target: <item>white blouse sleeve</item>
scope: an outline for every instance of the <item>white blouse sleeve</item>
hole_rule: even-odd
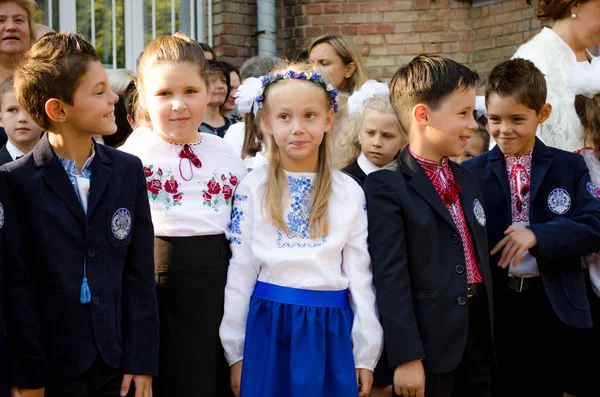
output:
[[[219,333],[228,363],[232,365],[243,359],[243,355],[246,330],[246,324],[251,296],[258,278],[258,269],[255,268],[252,249],[253,209],[253,197],[250,190],[251,184],[243,180],[236,191],[232,210],[230,232],[230,243],[232,254],[228,271],[227,282],[225,290],[224,316],[221,324]]]
[[[356,185],[356,189],[349,189],[349,197],[358,198],[351,200],[357,207],[351,224],[347,242],[343,250],[343,257],[342,268],[349,280],[349,295],[350,305],[354,313],[354,319],[352,329],[353,352],[355,361],[355,367],[374,370],[382,351],[383,337],[383,330],[378,319],[370,258],[368,251],[367,240],[368,233],[367,225],[366,201],[363,190],[353,181],[351,182]]]

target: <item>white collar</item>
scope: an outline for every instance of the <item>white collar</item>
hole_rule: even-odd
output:
[[[379,167],[374,164],[361,152],[361,153],[357,159],[357,162],[362,171],[367,175],[375,171],[380,170],[380,167]]]
[[[19,157],[23,156],[24,154],[21,150],[16,147],[9,139],[6,144],[6,148],[13,160],[16,160],[18,156]]]

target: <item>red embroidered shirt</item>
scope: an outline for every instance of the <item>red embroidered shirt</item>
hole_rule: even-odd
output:
[[[506,168],[511,192],[511,211],[513,223],[522,222],[529,222],[530,218],[530,181],[532,162],[532,149],[525,155],[518,157],[511,155],[505,155]]]
[[[409,149],[410,152],[424,170],[444,203],[456,226],[460,234],[462,240],[467,272],[467,283],[479,283],[483,281],[482,272],[478,262],[475,245],[467,225],[462,206],[459,199],[460,187],[455,181],[453,173],[449,165],[447,156],[442,159],[441,165],[434,161],[416,155]]]

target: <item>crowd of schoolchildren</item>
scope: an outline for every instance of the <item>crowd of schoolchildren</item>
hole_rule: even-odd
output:
[[[49,33],[34,44],[0,88],[0,118],[9,140],[1,150],[0,195],[0,320],[6,331],[0,342],[0,395],[64,397],[104,396],[215,397],[397,396],[412,397],[560,397],[575,389],[578,397],[600,397],[600,334],[593,321],[600,321],[600,94],[600,61],[572,63],[574,106],[585,130],[585,146],[575,154],[547,146],[535,133],[552,113],[544,74],[531,62],[517,57],[494,67],[479,98],[479,74],[465,66],[438,55],[420,55],[397,70],[389,84],[368,80],[351,47],[340,37],[327,36],[317,39],[308,50],[312,62],[252,59],[239,72],[215,60],[207,47],[180,34],[153,39],[138,60],[137,75],[115,93],[95,49],[78,34]]]

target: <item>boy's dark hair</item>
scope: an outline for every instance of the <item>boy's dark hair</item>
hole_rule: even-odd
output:
[[[408,133],[412,120],[410,112],[416,104],[424,104],[436,111],[447,96],[460,89],[466,90],[475,87],[479,80],[479,75],[464,65],[438,55],[419,55],[408,64],[398,69],[390,82],[390,101],[403,129]]]
[[[546,82],[543,74],[531,61],[523,59],[517,58],[500,63],[494,67],[490,74],[485,92],[486,104],[491,94],[496,94],[502,97],[512,97],[519,103],[539,113],[546,102],[547,92]]]
[[[123,96],[124,105],[126,110],[126,115],[130,116],[135,122],[135,111],[137,107],[136,101],[138,100],[137,89],[134,81],[131,81],[127,87]]]
[[[25,54],[21,63],[16,69],[14,75],[15,94],[20,104],[36,124],[46,131],[51,129],[51,121],[45,111],[45,104],[49,99],[56,98],[68,104],[73,105],[73,97],[81,79],[88,69],[88,64],[93,61],[100,61],[94,47],[77,34],[67,33],[50,33],[43,37]]]
[[[216,53],[214,51],[212,47],[205,43],[199,42],[200,45],[203,51],[210,52],[212,55],[212,60],[216,61],[217,59]]]
[[[14,79],[12,75],[8,77],[0,84],[0,110],[2,105],[2,104],[5,94],[9,93],[10,92],[14,92]]]

